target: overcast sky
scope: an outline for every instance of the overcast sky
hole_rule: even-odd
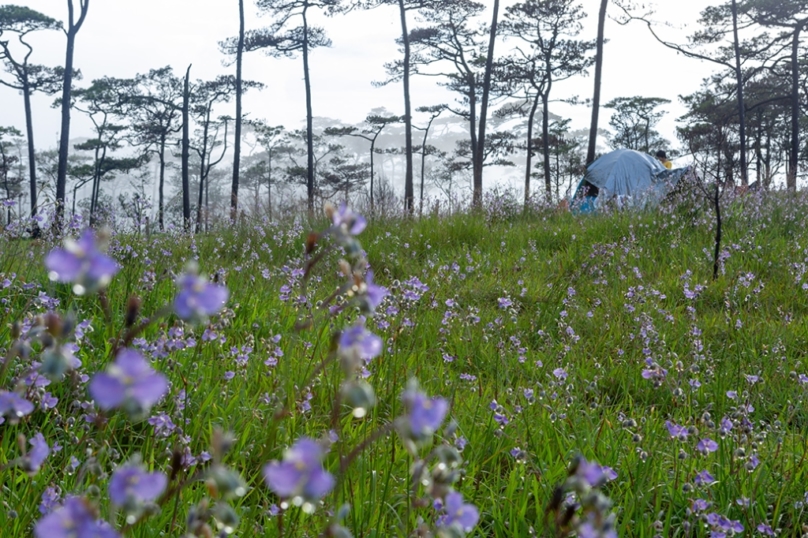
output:
[[[216,43],[238,32],[238,0],[92,0],[87,20],[76,38],[75,65],[85,76],[79,87],[100,76],[127,77],[169,64],[179,76],[192,63],[192,78],[209,79],[235,70],[224,65]],[[383,106],[395,113],[403,113],[402,94],[400,83],[376,89],[370,82],[385,79],[383,64],[398,56],[395,40],[400,31],[397,9],[388,7],[367,11],[358,11],[322,21],[333,44],[331,48],[314,50],[311,59],[314,115],[359,123],[372,108]],[[663,97],[673,101],[659,130],[673,142],[675,119],[683,112],[676,96],[696,91],[702,78],[714,70],[712,65],[684,58],[656,43],[643,25],[636,23],[624,28],[609,19],[606,29],[602,102],[621,96]],[[251,118],[259,118],[291,128],[302,126],[305,115],[302,63],[299,59],[273,59],[257,52],[245,54],[244,77],[266,83],[267,89],[245,95],[245,110]],[[665,1],[657,4],[657,18],[676,25],[661,32],[671,40],[681,40],[692,31],[699,11],[706,4],[700,0]],[[59,133],[59,112],[51,107],[52,97],[36,96],[34,103],[35,136],[40,150],[57,145]],[[55,32],[40,32],[31,41],[35,48],[32,63],[63,66],[65,35]],[[435,104],[453,99],[429,77],[414,77],[412,91],[413,107]],[[0,125],[13,125],[24,130],[22,97],[0,86]],[[554,98],[591,97],[593,80],[591,75],[554,86]],[[24,5],[63,21],[67,18],[66,0],[21,0]],[[590,110],[583,106],[551,105],[551,111],[573,119],[572,129],[588,128]],[[581,37],[595,39],[599,0],[581,0],[588,15]],[[259,16],[251,0],[247,0],[247,29],[267,25],[269,19]],[[88,121],[75,112],[71,138],[90,135]],[[601,127],[608,126],[608,110],[601,114]],[[497,46],[500,53],[509,45],[499,41]],[[489,15],[494,0],[480,0],[489,6]]]

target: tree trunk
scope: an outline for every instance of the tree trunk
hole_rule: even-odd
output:
[[[586,161],[587,168],[595,159],[597,133],[598,129],[598,119],[600,103],[600,93],[602,77],[604,34],[607,5],[609,0],[601,0],[598,22],[598,31],[596,47],[596,57],[593,100],[592,105],[592,117],[590,127],[589,140]]]
[[[493,60],[498,18],[499,0],[494,0],[492,21],[490,31],[483,85],[483,90],[480,113],[479,124],[479,134],[477,138],[477,147],[476,152],[473,151],[474,162],[473,165],[473,205],[476,207],[481,207],[482,201],[482,179],[487,112],[493,66]]]
[[[791,66],[791,128],[789,160],[787,175],[787,189],[796,192],[799,149],[799,125],[800,111],[799,78],[799,38],[801,31],[806,23],[806,20],[796,26],[792,41]]]
[[[424,191],[425,164],[426,150],[426,145],[429,129],[431,125],[431,121],[427,126],[422,143],[421,160],[420,185],[419,208],[419,217],[422,217],[423,213]]]
[[[195,233],[201,232],[203,199],[204,189],[207,182],[206,163],[208,134],[210,122],[210,109],[209,107],[205,120],[205,124],[203,128],[203,139],[202,150],[200,154],[199,186],[198,195],[198,203],[196,220]],[[231,214],[231,221],[233,221],[232,216],[232,211]]]
[[[245,32],[244,4],[244,0],[239,0],[239,14],[240,26],[236,60],[236,107],[235,130],[235,137],[233,175],[231,190],[231,206],[230,219],[234,224],[237,218],[238,204],[239,172],[240,164],[241,139],[242,123],[242,62]]]
[[[549,93],[550,85],[548,81],[548,86],[546,90],[542,95],[542,104],[543,110],[542,125],[543,165],[543,169],[545,180],[545,194],[547,202],[551,201],[552,195],[552,185],[550,163],[549,140]]]
[[[37,238],[41,235],[38,223],[35,219],[37,212],[37,192],[36,173],[35,150],[30,94],[30,90],[26,72],[23,88],[24,106],[25,110],[29,173],[30,212],[31,234],[32,238]]]
[[[78,21],[75,22],[73,0],[67,0],[68,6],[68,28],[66,32],[67,40],[61,108],[61,126],[56,186],[56,210],[53,223],[56,232],[60,235],[63,222],[69,145],[70,117],[75,38],[86,17],[90,0],[79,0],[80,13]]]
[[[405,182],[405,210],[408,214],[412,214],[414,210],[414,190],[413,167],[412,124],[410,93],[410,46],[406,18],[406,12],[404,4],[404,0],[399,0],[400,17],[402,33],[402,40],[404,47],[403,80],[405,116],[405,157],[406,161]]]
[[[524,196],[524,204],[526,209],[528,205],[530,196],[530,183],[532,163],[532,144],[534,120],[535,113],[538,107],[538,104],[541,94],[537,92],[529,113],[527,129],[527,146],[525,179]]]
[[[371,206],[371,214],[373,211],[373,198],[374,176],[374,153],[376,137],[371,140],[370,153],[370,184]],[[347,202],[347,193],[346,195],[346,204]]]
[[[189,150],[190,146],[189,137],[189,113],[190,91],[190,75],[191,65],[188,65],[184,82],[183,101],[182,115],[183,119],[182,136],[182,193],[183,215],[183,229],[187,234],[190,230],[190,196],[189,173]]]
[[[165,168],[166,166],[165,159],[166,135],[164,131],[161,135],[159,154],[160,167],[159,176],[158,199],[158,226],[160,231],[164,231],[164,190]]]
[[[306,120],[307,130],[306,134],[307,150],[307,207],[309,215],[312,216],[314,211],[314,159],[313,136],[313,120],[312,105],[311,84],[309,70],[309,49],[307,15],[306,13],[308,5],[303,9],[303,43],[302,52],[304,71],[304,77],[306,101]]]
[[[735,72],[737,88],[737,102],[739,118],[740,154],[740,164],[741,182],[744,186],[748,185],[747,172],[747,155],[745,125],[745,107],[743,95],[743,78],[740,61],[740,47],[738,33],[737,15],[738,9],[736,0],[732,0],[731,7],[733,23],[734,48],[735,64]]]

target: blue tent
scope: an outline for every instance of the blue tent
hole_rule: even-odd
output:
[[[618,207],[644,207],[657,204],[669,193],[690,169],[690,167],[669,170],[657,159],[645,153],[627,149],[618,149],[602,156],[589,165],[585,175],[579,184],[570,204],[572,210],[585,213],[594,211],[613,199]]]

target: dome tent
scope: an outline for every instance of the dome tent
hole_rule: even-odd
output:
[[[570,205],[572,210],[585,213],[594,211],[608,202],[614,200],[618,207],[643,207],[659,203],[691,169],[690,167],[669,170],[657,159],[645,153],[628,149],[618,149],[602,156],[591,163],[576,190]]]

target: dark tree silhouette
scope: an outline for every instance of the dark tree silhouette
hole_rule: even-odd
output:
[[[310,24],[310,10],[317,9],[331,15],[342,12],[340,4],[342,0],[257,0],[257,6],[263,12],[273,17],[274,21],[269,27],[246,32],[243,43],[243,51],[264,50],[268,56],[292,58],[300,53],[302,57],[306,101],[307,143],[307,201],[309,213],[313,212],[315,177],[312,99],[309,58],[311,50],[318,47],[328,47],[332,43],[326,36],[323,28]],[[234,53],[238,47],[238,38],[230,38],[221,45],[225,52]]]
[[[587,166],[595,160],[600,104],[600,97],[602,78],[603,54],[606,13],[609,0],[601,0],[598,22],[598,31],[596,45],[594,87],[592,103],[592,113],[590,126],[588,146],[585,165]]]
[[[75,43],[76,36],[84,23],[88,12],[89,0],[78,0],[78,18],[75,13],[74,0],[67,0],[68,12],[68,23],[65,32],[67,40],[61,103],[61,127],[59,149],[59,159],[56,186],[56,210],[54,222],[54,229],[60,234],[63,220],[69,148],[70,124],[71,95],[74,69],[73,71]]]
[[[786,185],[789,190],[796,190],[796,181],[798,169],[800,121],[800,90],[799,86],[800,68],[800,57],[799,53],[800,39],[802,32],[808,29],[808,0],[749,0],[742,5],[746,13],[757,23],[769,27],[787,29],[790,34],[790,79],[791,83],[790,92],[791,111],[790,124],[790,146]]]
[[[586,72],[594,60],[589,54],[595,47],[595,42],[575,39],[582,29],[581,20],[586,16],[581,5],[572,0],[529,0],[509,7],[506,11],[503,32],[517,38],[526,46],[526,51],[517,45],[516,51],[505,64],[508,78],[525,86],[524,95],[533,102],[528,118],[527,147],[527,163],[525,175],[525,205],[529,201],[531,168],[533,118],[540,99],[542,104],[542,142],[545,195],[548,200],[552,197],[552,182],[550,164],[550,139],[549,102],[553,83]]]
[[[157,155],[159,162],[158,193],[158,224],[160,231],[164,230],[165,198],[164,193],[166,161],[166,150],[171,141],[172,135],[181,129],[180,118],[182,114],[183,85],[182,80],[175,76],[169,66],[152,70],[145,74],[136,76],[136,86],[128,101],[128,113],[132,123],[132,135],[130,140],[133,144]]]
[[[485,134],[487,112],[493,67],[493,56],[497,27],[499,1],[494,1],[492,23],[488,28],[479,29],[474,19],[486,8],[483,4],[467,0],[441,0],[430,3],[423,11],[423,17],[427,25],[410,31],[410,42],[415,50],[412,66],[417,74],[444,78],[442,85],[460,94],[459,103],[464,109],[448,108],[453,112],[468,120],[471,141],[467,146],[471,158],[473,179],[473,204],[478,208],[482,201],[482,173],[486,151]]]
[[[355,127],[333,128],[328,128],[323,132],[327,136],[352,136],[362,138],[370,142],[370,157],[369,161],[370,175],[370,204],[371,214],[374,210],[374,157],[376,140],[387,125],[402,122],[402,117],[398,116],[383,116],[371,114],[366,117],[365,122],[367,127],[361,130]]]
[[[31,101],[31,96],[36,90],[51,96],[58,91],[58,82],[65,76],[61,69],[32,64],[29,61],[34,49],[27,40],[28,34],[42,30],[61,30],[61,23],[43,14],[26,7],[11,5],[0,6],[0,59],[7,73],[11,75],[11,81],[0,77],[0,84],[21,92],[23,97],[25,114],[28,157],[30,215],[32,219],[37,214],[37,185],[35,159],[35,147]],[[21,57],[15,55],[6,34],[16,34],[17,42],[25,49]],[[39,234],[39,226],[32,220],[32,235],[36,238]]]

